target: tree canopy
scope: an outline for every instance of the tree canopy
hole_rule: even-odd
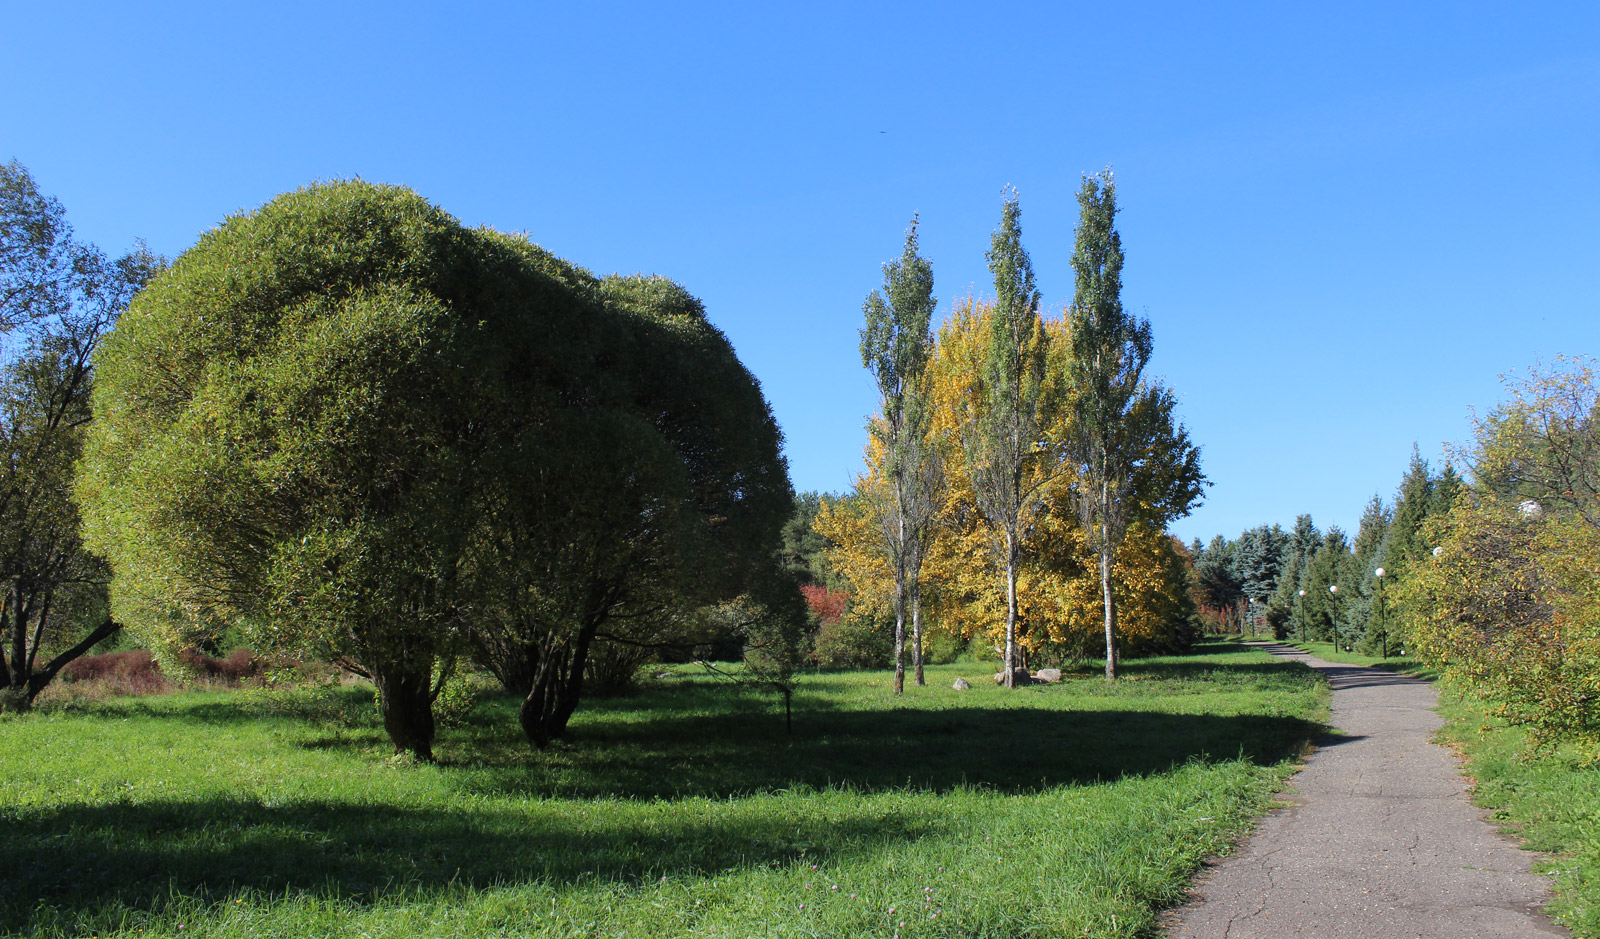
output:
[[[347,182],[306,187],[214,228],[136,299],[97,357],[96,417],[78,487],[89,540],[112,561],[114,611],[166,649],[234,625],[263,643],[318,649],[373,677],[391,740],[424,758],[431,754],[431,703],[450,659],[471,649],[499,648],[525,666],[524,730],[539,744],[561,731],[581,690],[586,655],[603,624],[625,611],[642,621],[660,617],[670,598],[709,602],[737,594],[768,570],[792,499],[778,433],[757,385],[687,291],[661,278],[597,278],[520,237],[469,228],[404,188]]]

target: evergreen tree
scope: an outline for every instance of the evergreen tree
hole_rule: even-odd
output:
[[[1349,569],[1348,586],[1350,593],[1349,601],[1341,605],[1341,633],[1347,637],[1360,637],[1364,645],[1368,636],[1374,636],[1374,599],[1377,586],[1376,569],[1384,566],[1393,514],[1379,495],[1374,495],[1364,510],[1353,547],[1352,555],[1354,563]]]
[[[1354,564],[1346,537],[1337,526],[1331,526],[1323,535],[1318,549],[1307,566],[1302,588],[1306,592],[1301,601],[1301,614],[1304,624],[1306,638],[1325,641],[1335,639],[1340,608],[1347,600],[1349,589],[1349,571]],[[1329,589],[1337,586],[1337,592]]]

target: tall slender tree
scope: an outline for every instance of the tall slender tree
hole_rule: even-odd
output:
[[[1072,426],[1067,440],[1079,476],[1076,499],[1083,527],[1100,560],[1107,679],[1117,677],[1115,598],[1111,578],[1115,555],[1132,517],[1136,462],[1141,455],[1139,422],[1140,399],[1153,391],[1141,386],[1141,376],[1153,349],[1149,321],[1127,315],[1120,300],[1123,253],[1116,226],[1115,184],[1108,169],[1097,176],[1085,176],[1079,192],[1080,220],[1071,263],[1075,274],[1074,297],[1069,311],[1073,350],[1069,365],[1072,390]]]
[[[997,292],[986,353],[972,406],[971,419],[962,423],[961,443],[975,498],[990,535],[991,550],[1005,576],[1007,607],[1002,681],[1011,688],[1019,662],[1017,639],[1017,572],[1029,521],[1044,507],[1035,495],[1052,474],[1036,471],[1050,454],[1041,444],[1052,404],[1046,388],[1047,338],[1039,315],[1040,295],[1035,287],[1030,257],[1021,244],[1020,205],[1014,189],[1005,198],[1000,226],[993,235],[987,258]]]
[[[927,440],[931,414],[923,377],[934,343],[930,322],[935,303],[931,264],[918,253],[918,218],[913,217],[900,259],[884,264],[884,288],[872,291],[864,303],[865,327],[860,331],[862,363],[873,373],[881,396],[881,416],[871,427],[884,451],[883,470],[888,484],[885,503],[878,512],[884,547],[895,575],[894,693],[903,694],[905,629],[908,607],[912,624],[915,684],[924,685],[920,591],[920,575],[937,507],[941,473],[939,453]]]

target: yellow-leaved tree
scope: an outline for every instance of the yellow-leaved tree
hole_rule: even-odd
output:
[[[980,367],[991,327],[992,304],[969,297],[959,301],[942,327],[926,376],[933,414],[928,441],[944,453],[945,478],[936,525],[921,576],[924,615],[930,631],[991,644],[1003,660],[1007,618],[1007,581],[993,551],[993,529],[986,522],[972,488],[970,468],[960,443],[960,426],[982,404]],[[1074,478],[1069,467],[1047,465],[1048,447],[1021,482],[1034,492],[1016,568],[1016,616],[1013,637],[1020,663],[1051,664],[1081,661],[1096,654],[1101,644],[1103,597],[1097,555],[1086,538],[1070,496]],[[1177,650],[1192,640],[1193,603],[1187,593],[1183,557],[1168,534],[1143,521],[1132,525],[1113,568],[1119,629],[1131,654]],[[817,519],[817,530],[832,542],[828,562],[850,582],[852,600],[848,616],[859,625],[880,624],[886,629],[893,619],[893,571],[879,543],[882,537],[873,509],[883,497],[883,447],[870,436],[865,454],[867,467],[850,498],[827,505]],[[1067,326],[1062,320],[1043,320],[1042,329],[1055,356],[1065,355]],[[1063,395],[1061,361],[1046,361],[1047,394]],[[1046,438],[1061,431],[1059,423],[1047,428]]]

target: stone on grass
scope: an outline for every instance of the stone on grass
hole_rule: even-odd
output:
[[[1038,682],[1049,683],[1059,683],[1062,679],[1062,674],[1061,669],[1049,668],[1039,670],[1032,675],[1033,679]]]
[[[1013,687],[1021,687],[1032,683],[1032,679],[1025,668],[1016,668],[1013,674]],[[1006,672],[1000,671],[993,676],[996,685],[1005,685]]]
[[[953,690],[968,690],[972,686],[963,678],[957,678],[952,685]]]

